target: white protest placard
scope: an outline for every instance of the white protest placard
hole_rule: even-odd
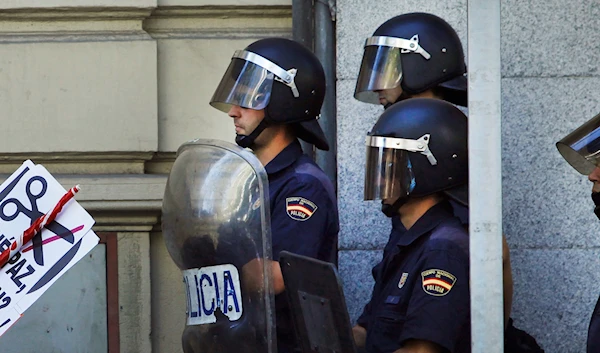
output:
[[[99,242],[99,238],[93,231],[89,231],[81,240],[81,244],[76,254],[68,264],[55,276],[45,285],[38,290],[26,295],[19,300],[16,305],[18,311],[22,313],[26,310],[57,280],[68,270],[91,251]]]
[[[21,316],[22,315],[20,311],[16,308],[12,307],[6,310],[0,322],[0,336],[4,334],[8,329],[12,327],[15,323]]]
[[[92,249],[97,244],[99,239],[91,229],[94,223],[93,218],[72,198],[65,205],[54,221],[50,223],[28,243],[0,269],[0,336],[4,333],[56,280]],[[21,167],[0,186],[0,252],[8,249],[15,239],[37,219],[52,210],[66,191],[43,166],[34,164],[30,161],[25,161]]]

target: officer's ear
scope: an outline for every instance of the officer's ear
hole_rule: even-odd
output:
[[[298,133],[299,129],[297,128],[297,124],[286,124],[282,126],[285,128],[286,132],[289,136],[298,137]]]
[[[433,96],[435,99],[446,100],[445,98],[446,94],[446,90],[443,88],[439,86],[438,86],[431,88],[431,92]]]
[[[294,123],[290,124],[282,125],[284,126],[286,130],[286,134],[291,137],[300,139],[304,140],[303,131],[300,127],[298,123]]]
[[[441,202],[448,201],[451,199],[444,193],[442,192],[438,192],[433,194],[428,195],[428,197],[432,197],[435,202],[435,204],[439,204]]]

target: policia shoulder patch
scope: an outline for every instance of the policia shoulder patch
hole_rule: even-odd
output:
[[[289,217],[295,220],[300,221],[306,221],[315,213],[318,208],[316,204],[303,197],[290,197],[286,199],[286,211]]]
[[[422,280],[422,287],[424,291],[428,294],[435,296],[443,296],[449,293],[456,281],[456,277],[450,273],[446,271],[437,269],[432,269],[421,272]]]

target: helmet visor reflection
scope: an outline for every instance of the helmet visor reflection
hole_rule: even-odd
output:
[[[379,100],[378,93],[373,91],[399,87],[402,79],[401,54],[401,49],[396,47],[384,46],[375,46],[371,45],[365,47],[361,66],[355,89],[354,97],[358,100],[368,103],[379,104]]]
[[[415,180],[409,156],[409,152],[404,150],[381,147],[377,147],[367,146],[364,192],[364,200],[374,200],[395,199],[408,196],[415,186]]]
[[[580,173],[584,175],[589,175],[596,167],[600,166],[600,114],[599,114],[584,124],[556,143],[558,150],[566,161],[575,169]]]
[[[210,101],[210,105],[219,110],[224,112],[228,112],[233,104],[245,108],[259,110],[263,109],[267,106],[269,102],[274,78],[274,74],[262,67],[251,62],[237,58],[233,58],[228,68],[215,91]]]

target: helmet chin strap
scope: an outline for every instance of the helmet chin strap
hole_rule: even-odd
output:
[[[408,200],[408,197],[399,197],[392,205],[384,204],[382,200],[382,206],[381,210],[386,216],[391,218],[392,217],[398,215],[399,210],[401,206],[405,204]]]
[[[593,192],[591,196],[593,201],[595,205],[594,213],[600,220],[600,192]]]
[[[246,148],[251,148],[254,144],[255,140],[269,125],[265,116],[256,128],[248,135],[244,135],[236,134],[235,142],[241,147]],[[266,115],[266,110],[265,113]]]

